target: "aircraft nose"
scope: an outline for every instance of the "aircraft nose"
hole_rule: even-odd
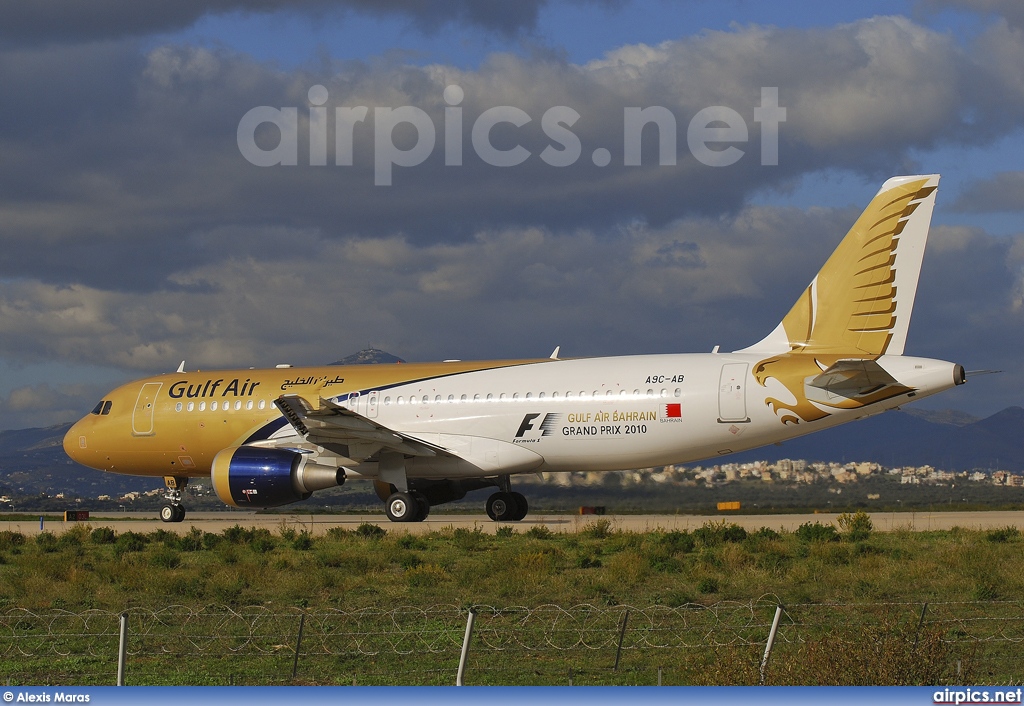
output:
[[[87,437],[83,428],[83,423],[80,421],[72,425],[65,435],[63,441],[63,447],[67,455],[74,461],[81,463],[81,456],[88,444]]]

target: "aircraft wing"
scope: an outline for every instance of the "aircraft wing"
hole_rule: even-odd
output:
[[[851,360],[840,360],[818,375],[808,383],[810,386],[822,389],[832,393],[848,397],[867,394],[890,385],[896,385],[900,383],[874,360],[849,359]]]
[[[422,456],[453,455],[446,450],[390,429],[351,410],[324,399],[319,398],[319,408],[314,408],[301,396],[291,394],[278,397],[274,402],[295,431],[311,443],[329,449],[353,460],[363,460],[384,449],[396,451],[409,456]]]

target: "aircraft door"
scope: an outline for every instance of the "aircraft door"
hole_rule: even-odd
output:
[[[378,400],[379,396],[378,391],[370,391],[365,396],[367,400],[366,417],[373,418],[377,417],[378,409]]]
[[[139,393],[132,416],[132,432],[134,436],[147,436],[154,435],[154,419],[156,399],[163,383],[145,383]]]
[[[747,415],[745,399],[745,391],[748,367],[748,363],[729,363],[723,365],[720,376],[719,399],[719,416],[718,421],[722,423],[731,422],[749,422]]]

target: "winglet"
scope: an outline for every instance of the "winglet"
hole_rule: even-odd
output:
[[[183,359],[176,370],[177,373],[184,373],[185,371],[184,369],[185,363]]]
[[[558,356],[560,350],[560,346],[556,346],[555,348],[549,357],[550,359],[557,360],[559,359]]]

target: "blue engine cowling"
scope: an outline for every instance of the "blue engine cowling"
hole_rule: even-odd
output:
[[[343,469],[320,465],[310,461],[307,455],[286,449],[243,446],[224,449],[214,459],[211,471],[212,484],[219,498],[226,504],[237,507],[266,508],[288,504],[309,498],[313,491],[340,485],[344,482],[345,474]]]

